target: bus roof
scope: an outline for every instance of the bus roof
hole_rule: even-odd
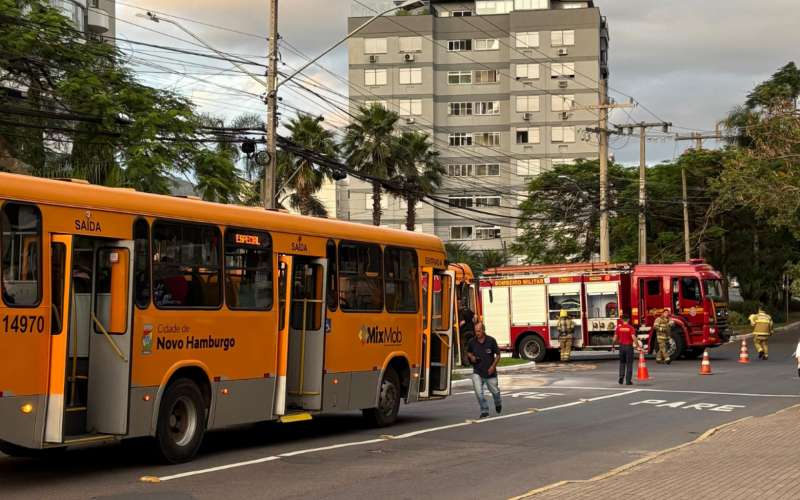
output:
[[[338,239],[364,241],[417,248],[444,252],[443,242],[436,236],[406,231],[370,226],[333,219],[303,216],[251,207],[205,202],[200,200],[138,192],[130,189],[112,188],[76,182],[69,182],[12,174],[0,173],[0,198],[41,204],[124,213],[135,215],[178,219],[215,224],[237,225],[289,233],[302,233],[311,236],[334,237]]]
[[[474,279],[474,275],[469,265],[462,263],[450,263],[448,270],[456,272],[456,281],[469,281]]]

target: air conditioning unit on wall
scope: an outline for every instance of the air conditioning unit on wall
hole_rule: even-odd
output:
[[[532,113],[524,113],[523,116],[523,120],[530,121],[532,118]]]
[[[567,112],[560,112],[559,114],[559,118],[562,120],[566,120],[569,119],[569,113]]]
[[[369,57],[369,61],[370,63],[374,63],[378,62],[378,56],[376,55],[370,55]]]
[[[562,49],[558,49],[558,55],[560,56],[564,56],[568,55],[568,49],[564,48],[560,48]]]
[[[416,122],[415,118],[406,118],[406,124],[414,124]]]
[[[413,54],[405,54],[404,56],[404,60],[407,62],[411,62],[415,60],[415,55]]]
[[[567,88],[568,86],[568,82],[566,81],[559,81],[558,84],[559,88]]]

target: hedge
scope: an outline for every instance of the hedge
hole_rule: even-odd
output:
[[[731,311],[735,311],[742,315],[746,320],[752,314],[757,314],[760,303],[756,301],[745,301],[743,302],[728,302],[728,309]],[[766,313],[770,315],[775,323],[787,322],[786,314],[784,309],[773,305],[768,304],[763,306]]]

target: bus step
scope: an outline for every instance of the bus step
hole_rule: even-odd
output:
[[[111,435],[105,435],[87,434],[82,435],[72,436],[67,436],[63,444],[74,444],[108,440],[114,439],[117,436]]]
[[[446,365],[446,364],[439,362],[431,362],[431,366],[434,367],[445,367]]]
[[[284,423],[289,423],[294,422],[311,420],[312,417],[310,413],[297,413],[295,414],[291,414],[282,416],[279,418],[279,422]]]

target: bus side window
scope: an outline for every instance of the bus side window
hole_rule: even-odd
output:
[[[272,265],[272,246],[271,237],[268,233],[228,228],[225,234],[226,239],[225,254],[225,288],[226,302],[229,309],[234,310],[271,310],[274,299]]]
[[[137,307],[141,309],[147,309],[150,304],[150,250],[149,227],[148,223],[145,219],[139,218],[134,222],[134,278],[135,300]]]
[[[386,247],[384,254],[385,286],[386,308],[387,312],[418,312],[418,267],[416,251],[409,249]]]
[[[381,256],[381,247],[377,245],[357,243],[340,243],[339,250],[339,272],[340,306],[343,311],[383,311],[383,278]]]
[[[32,205],[24,205],[7,202],[2,206],[2,248],[1,277],[2,299],[7,306],[35,306],[39,304],[42,294],[42,288],[40,267],[41,229],[41,213],[37,207]]]

